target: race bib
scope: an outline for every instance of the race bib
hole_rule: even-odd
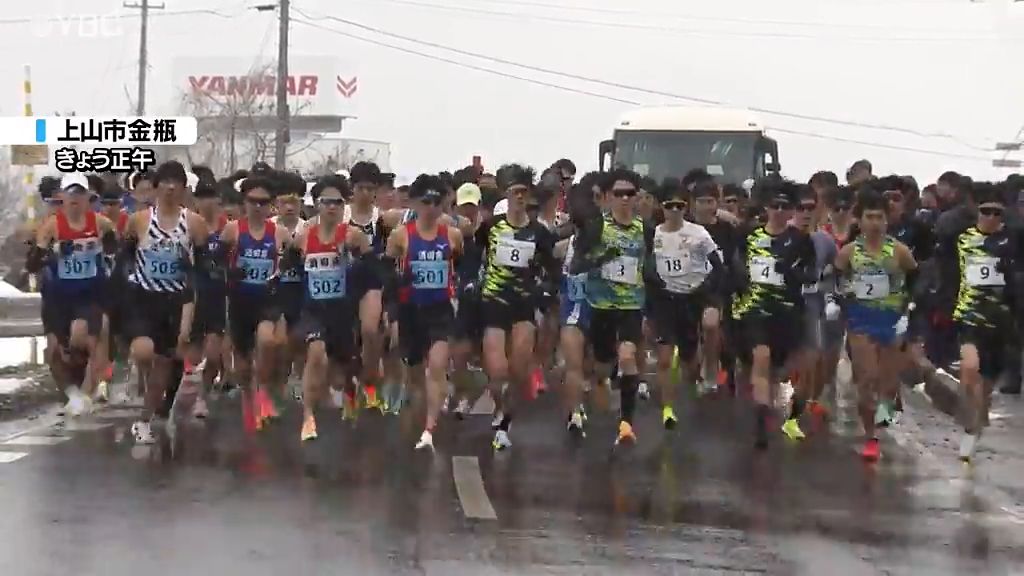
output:
[[[890,294],[889,277],[887,274],[860,274],[855,278],[854,285],[854,292],[857,299],[862,300],[871,300],[885,298]]]
[[[689,271],[690,261],[690,254],[683,252],[674,252],[676,253],[659,255],[657,261],[659,275],[665,278],[671,278],[685,275]]]
[[[767,285],[780,287],[785,285],[783,276],[775,270],[776,260],[774,257],[754,256],[751,260],[750,276],[752,282]]]
[[[573,276],[569,276],[567,283],[567,297],[570,302],[582,302],[586,300],[586,273]]]
[[[98,272],[97,267],[97,257],[96,240],[76,240],[73,252],[67,256],[62,255],[58,265],[58,277],[63,280],[83,280],[95,278]]]
[[[324,254],[322,255],[311,255],[306,259],[305,268],[309,295],[314,300],[327,300],[344,298],[346,294],[346,287],[347,267],[342,266],[340,254]]]
[[[243,271],[244,275],[242,282],[246,284],[261,285],[267,283],[273,271],[274,263],[271,259],[260,258],[238,257],[238,266]]]
[[[992,257],[968,257],[966,264],[966,280],[969,286],[1005,286],[1005,279],[1002,273],[998,272],[996,268],[998,260]]]
[[[282,272],[280,281],[283,283],[298,283],[302,281],[301,275],[299,271],[295,269],[291,269]]]
[[[511,238],[501,238],[498,243],[495,255],[496,261],[499,265],[516,268],[525,268],[529,266],[535,252],[536,246],[534,242],[522,241]]]
[[[413,288],[418,289],[441,289],[448,286],[448,279],[449,273],[448,262],[444,260],[428,261],[415,260],[411,262],[411,269],[413,277]]]
[[[147,270],[149,277],[156,281],[179,282],[184,281],[184,272],[182,268],[179,254],[174,251],[163,249],[146,249],[144,252],[147,264]]]
[[[601,277],[611,282],[634,285],[638,284],[639,261],[636,257],[628,256],[620,256],[602,265]]]

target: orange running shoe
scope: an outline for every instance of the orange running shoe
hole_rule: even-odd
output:
[[[254,432],[258,430],[262,427],[257,416],[258,412],[258,405],[255,400],[255,395],[249,391],[243,390],[241,395],[242,417],[243,429],[247,432]]]
[[[866,441],[861,454],[866,461],[873,462],[879,460],[881,456],[879,440],[875,438],[873,438]]]
[[[259,388],[257,391],[257,395],[260,412],[259,412],[261,420],[269,420],[279,418],[279,413],[275,403],[271,395],[264,388]]]

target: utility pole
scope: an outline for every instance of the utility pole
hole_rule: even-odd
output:
[[[281,170],[285,169],[286,149],[290,137],[289,122],[290,124],[287,96],[287,86],[289,70],[288,63],[288,54],[290,14],[290,0],[280,0],[278,54],[278,58],[276,106],[278,122],[275,133],[275,156],[274,163],[275,169]]]
[[[139,52],[138,91],[137,97],[136,112],[136,116],[143,116],[145,112],[146,98],[146,85],[148,62],[148,18],[150,9],[164,9],[165,5],[162,3],[158,5],[151,5],[149,0],[141,0],[141,3],[133,3],[124,2],[123,7],[133,9],[139,8],[141,12],[140,43]]]

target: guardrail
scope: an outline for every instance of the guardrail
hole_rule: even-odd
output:
[[[0,294],[0,338],[27,337],[43,336],[44,332],[41,317],[41,299],[38,293]]]

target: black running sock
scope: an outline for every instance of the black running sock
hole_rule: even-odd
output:
[[[763,447],[767,445],[767,422],[770,411],[770,407],[763,405],[757,405],[755,409],[755,439],[757,447]]]
[[[639,376],[635,375],[622,375],[620,379],[621,419],[631,424],[636,405],[636,396],[638,388]]]
[[[794,397],[791,402],[791,409],[789,419],[796,419],[800,417],[804,410],[806,402],[802,399]]]

